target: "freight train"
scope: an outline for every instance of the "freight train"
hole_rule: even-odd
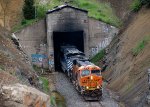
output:
[[[101,68],[97,66],[90,62],[88,58],[84,56],[86,55],[85,54],[77,49],[75,46],[65,45],[67,46],[61,46],[60,55],[60,60],[62,71],[65,72],[70,79],[73,83],[78,92],[82,95],[85,100],[100,100],[102,96],[102,81]]]

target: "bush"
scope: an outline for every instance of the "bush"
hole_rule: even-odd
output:
[[[24,18],[21,22],[21,25],[25,25],[27,22]]]
[[[49,92],[49,81],[44,77],[39,77],[40,81],[42,81],[44,91],[47,93]]]
[[[105,55],[105,50],[104,49],[102,50],[98,53],[92,58],[91,57],[91,62],[92,62],[97,65],[98,65],[98,63]]]
[[[34,0],[25,0],[25,3],[23,8],[23,12],[24,18],[28,20],[36,18],[35,17],[35,11]]]
[[[131,6],[131,10],[136,12],[139,11],[143,4],[144,5],[150,6],[150,0],[134,0]]]
[[[142,5],[146,5],[150,6],[150,0],[141,0]]]
[[[141,1],[142,0],[134,0],[131,6],[131,10],[136,12],[139,11],[142,6]]]
[[[45,5],[38,5],[37,8],[37,18],[39,19],[44,18],[46,14],[46,10],[47,6]]]

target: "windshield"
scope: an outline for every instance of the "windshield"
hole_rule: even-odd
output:
[[[84,70],[81,72],[81,76],[86,76],[90,74],[90,71],[88,70]]]
[[[100,70],[91,70],[92,75],[93,74],[100,75]]]

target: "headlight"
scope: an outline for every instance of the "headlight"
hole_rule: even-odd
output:
[[[90,80],[93,80],[93,76],[89,77],[92,79]]]
[[[88,85],[87,87],[86,85],[86,89],[89,89]]]

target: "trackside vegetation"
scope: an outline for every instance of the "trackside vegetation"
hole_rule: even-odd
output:
[[[93,57],[92,57],[90,61],[93,63],[97,65],[99,65],[99,61],[102,60],[102,59],[105,55],[105,50],[104,49],[99,52]]]
[[[133,3],[131,5],[131,10],[135,12],[139,11],[142,6],[145,5],[148,7],[150,7],[150,0],[133,0]]]
[[[47,93],[48,93],[50,89],[49,88],[49,82],[47,78],[43,77],[39,77],[39,79],[42,83],[43,87],[43,90]]]

